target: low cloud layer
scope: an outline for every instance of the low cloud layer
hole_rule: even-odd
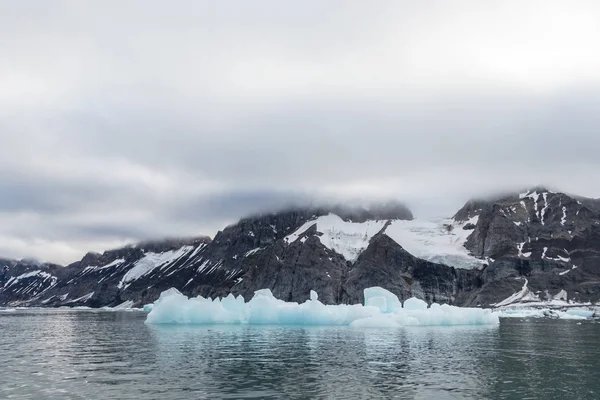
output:
[[[313,198],[329,200],[394,198],[405,201],[417,216],[450,215],[470,197],[506,189],[540,184],[591,197],[600,197],[598,152],[600,148],[600,55],[596,50],[600,44],[600,6],[595,1],[555,2],[414,2],[380,1],[286,2],[261,0],[257,2],[231,1],[136,1],[87,3],[71,1],[4,2],[0,8],[0,257],[33,257],[63,263],[74,261],[89,250],[101,250],[141,239],[213,233],[246,214]]]

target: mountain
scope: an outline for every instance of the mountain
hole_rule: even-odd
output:
[[[203,237],[146,242],[98,254],[89,252],[82,260],[65,267],[25,261],[0,260],[0,305],[61,306],[139,306],[156,300],[162,291],[174,287],[189,296],[217,297],[232,293],[250,299],[256,290],[268,288],[281,300],[302,302],[309,298],[310,290],[317,290],[321,301],[327,304],[362,302],[364,287],[380,286],[396,294],[401,300],[415,296],[430,302],[442,302],[464,306],[487,306],[529,301],[543,301],[561,298],[582,302],[597,301],[600,296],[600,202],[538,188],[523,192],[470,201],[450,219],[419,220],[402,204],[393,202],[365,207],[346,207],[342,206],[297,208],[245,218],[221,231],[212,239]]]
[[[530,300],[551,300],[558,295],[580,302],[597,301],[600,293],[600,202],[592,199],[584,199],[562,193],[553,192],[543,188],[537,188],[515,195],[509,195],[494,200],[469,202],[453,217],[458,221],[475,217],[479,220],[464,246],[477,257],[491,260],[489,266],[482,270],[481,277],[484,284],[471,297],[470,303],[485,304],[493,303],[519,289],[521,297]]]

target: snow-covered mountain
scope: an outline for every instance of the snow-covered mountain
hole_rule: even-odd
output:
[[[0,305],[93,306],[140,305],[154,301],[162,291],[174,286],[186,295],[223,296],[232,293],[249,299],[256,290],[269,288],[276,297],[288,301],[303,301],[309,298],[311,288],[316,290],[325,304],[362,302],[363,288],[380,286],[396,294],[401,300],[415,296],[430,302],[436,301],[462,305],[503,306],[519,302],[556,300],[597,301],[600,295],[600,202],[537,188],[491,199],[469,201],[453,218],[426,220],[414,218],[408,209],[399,203],[390,203],[368,207],[308,207],[245,218],[219,232],[213,240],[204,237],[143,243],[99,254],[89,253],[82,260],[65,267],[37,263],[0,260]]]
[[[20,260],[22,261],[4,259],[0,259],[0,304],[4,304],[14,302],[29,301],[42,293],[51,289],[57,285],[66,270],[62,267],[57,265],[42,263],[31,260]]]

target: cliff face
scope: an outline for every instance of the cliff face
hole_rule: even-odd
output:
[[[433,221],[414,220],[409,210],[400,204],[392,203],[366,208],[331,207],[298,209],[246,218],[218,233],[213,240],[205,237],[149,242],[96,254],[90,253],[81,260],[66,267],[44,264],[0,260],[0,305],[63,306],[139,306],[156,300],[162,291],[174,287],[189,296],[224,296],[231,293],[250,299],[256,290],[268,288],[281,300],[302,302],[308,299],[310,290],[317,290],[320,300],[327,304],[362,302],[364,287],[380,286],[393,292],[401,299],[415,296],[429,301],[472,306],[490,306],[512,296],[521,300],[548,300],[559,296],[578,301],[597,301],[600,296],[600,216],[598,202],[536,188],[525,193],[469,202],[450,219]]]
[[[455,217],[464,218],[468,215],[479,215],[478,221],[472,234],[464,246],[474,254],[490,261],[490,265],[482,271],[481,275],[484,286],[472,294],[470,302],[487,304],[522,288],[526,278],[528,291],[542,300],[550,300],[562,290],[567,291],[569,299],[582,302],[597,301],[600,293],[600,214],[595,200],[581,199],[561,193],[552,192],[542,188],[538,188],[523,193],[491,201],[467,204]]]

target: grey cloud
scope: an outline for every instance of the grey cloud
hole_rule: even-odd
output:
[[[436,1],[427,5],[387,1],[370,4],[361,1],[288,3],[272,1],[222,3],[183,1],[168,4],[160,1],[91,4],[56,0],[24,4],[0,4],[0,195],[0,237],[6,239],[1,251],[16,256],[48,256],[61,261],[101,246],[163,236],[211,234],[243,215],[315,199],[345,200],[393,197],[407,202],[416,216],[450,215],[472,195],[541,183],[584,195],[600,198],[598,150],[599,148],[600,56],[584,49],[593,48],[598,28],[594,21],[556,2],[556,9],[516,3],[489,4],[474,1],[451,6]],[[585,15],[600,17],[600,7],[591,2]],[[543,11],[545,18],[527,18]]]

